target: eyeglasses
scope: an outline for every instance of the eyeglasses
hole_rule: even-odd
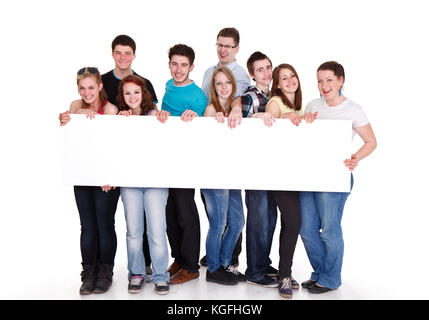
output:
[[[237,47],[237,45],[233,46],[220,44],[221,43],[216,43],[217,48],[220,49],[224,48],[228,50],[232,49]]]
[[[94,67],[83,67],[85,68],[81,68],[77,73],[77,75],[81,75],[85,73],[85,72],[89,72],[90,74],[95,75],[100,72],[98,70],[98,69]]]

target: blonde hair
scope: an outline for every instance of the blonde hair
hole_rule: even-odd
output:
[[[231,82],[232,86],[232,91],[227,101],[227,113],[229,113],[231,108],[232,100],[235,94],[237,87],[235,77],[231,70],[228,68],[224,66],[219,66],[221,67],[216,68],[213,73],[211,78],[210,85],[210,95],[211,103],[214,107],[217,113],[218,112],[223,112],[222,108],[219,101],[215,88],[215,78],[217,74],[221,72],[224,73],[228,80]]]
[[[102,82],[101,75],[97,67],[84,67],[79,70],[77,74],[76,79],[78,87],[79,87],[79,82],[84,79],[86,78],[93,77],[99,87]],[[102,107],[108,99],[108,97],[103,87],[99,92],[99,97]],[[88,108],[89,104],[86,103],[82,97],[81,102],[81,107],[84,108]]]

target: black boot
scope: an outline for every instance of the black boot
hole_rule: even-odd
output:
[[[103,293],[107,291],[110,287],[112,282],[113,272],[113,264],[106,264],[97,262],[97,275],[95,285],[95,289],[94,287],[93,293]]]
[[[95,266],[93,265],[83,264],[82,262],[83,269],[81,273],[81,278],[82,284],[80,288],[79,293],[82,295],[87,295],[92,293],[94,289],[95,283]]]

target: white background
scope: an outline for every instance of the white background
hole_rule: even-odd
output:
[[[135,71],[151,80],[161,103],[165,82],[170,79],[167,54],[169,47],[177,43],[186,43],[196,51],[195,68],[190,77],[200,86],[205,69],[217,62],[215,45],[217,32],[223,27],[234,26],[240,31],[241,43],[237,61],[243,66],[251,53],[259,49],[270,57],[274,65],[290,62],[300,75],[305,103],[317,97],[316,70],[323,61],[336,60],[343,64],[346,74],[344,95],[362,105],[370,120],[378,140],[378,148],[370,157],[361,162],[355,172],[355,186],[346,206],[343,219],[345,246],[342,287],[321,299],[429,299],[426,288],[422,282],[426,277],[428,263],[429,225],[427,198],[427,135],[425,126],[428,118],[427,88],[428,80],[427,10],[424,1],[221,1],[191,1],[77,1],[69,2],[47,1],[16,1],[1,4],[0,17],[1,43],[0,128],[1,146],[0,299],[78,299],[80,263],[79,236],[80,225],[71,186],[62,186],[62,132],[58,124],[58,113],[68,108],[71,101],[78,98],[75,80],[76,71],[83,66],[97,66],[103,73],[113,69],[110,44],[117,34],[130,34],[137,43],[137,57],[133,65]],[[209,287],[202,277],[197,281],[172,288],[166,299],[279,299],[275,291],[241,284],[233,290],[215,285]],[[153,288],[145,289],[142,295],[131,298],[126,291],[126,265],[125,228],[121,201],[116,216],[118,240],[114,284],[110,293],[86,299],[159,298],[151,295]],[[300,282],[308,278],[311,270],[300,239],[294,261],[293,275]],[[207,220],[198,195],[203,245],[207,229]],[[260,158],[245,170],[261,170],[273,160]],[[271,255],[275,266],[278,262],[278,230]],[[294,296],[298,299],[317,299],[301,290]],[[240,271],[245,272],[245,255],[244,251],[240,257]],[[277,162],[280,167],[290,165],[285,159]],[[361,140],[355,137],[355,148],[359,147]],[[82,163],[82,166],[97,166],[97,163]]]

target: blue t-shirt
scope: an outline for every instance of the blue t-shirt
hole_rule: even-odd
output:
[[[187,85],[183,86],[175,86],[172,78],[166,84],[166,88],[164,96],[162,101],[162,105],[161,109],[169,112],[173,116],[181,116],[184,111],[189,109],[195,112],[200,116],[202,116],[204,111],[207,104],[206,97],[202,90],[193,82]]]

